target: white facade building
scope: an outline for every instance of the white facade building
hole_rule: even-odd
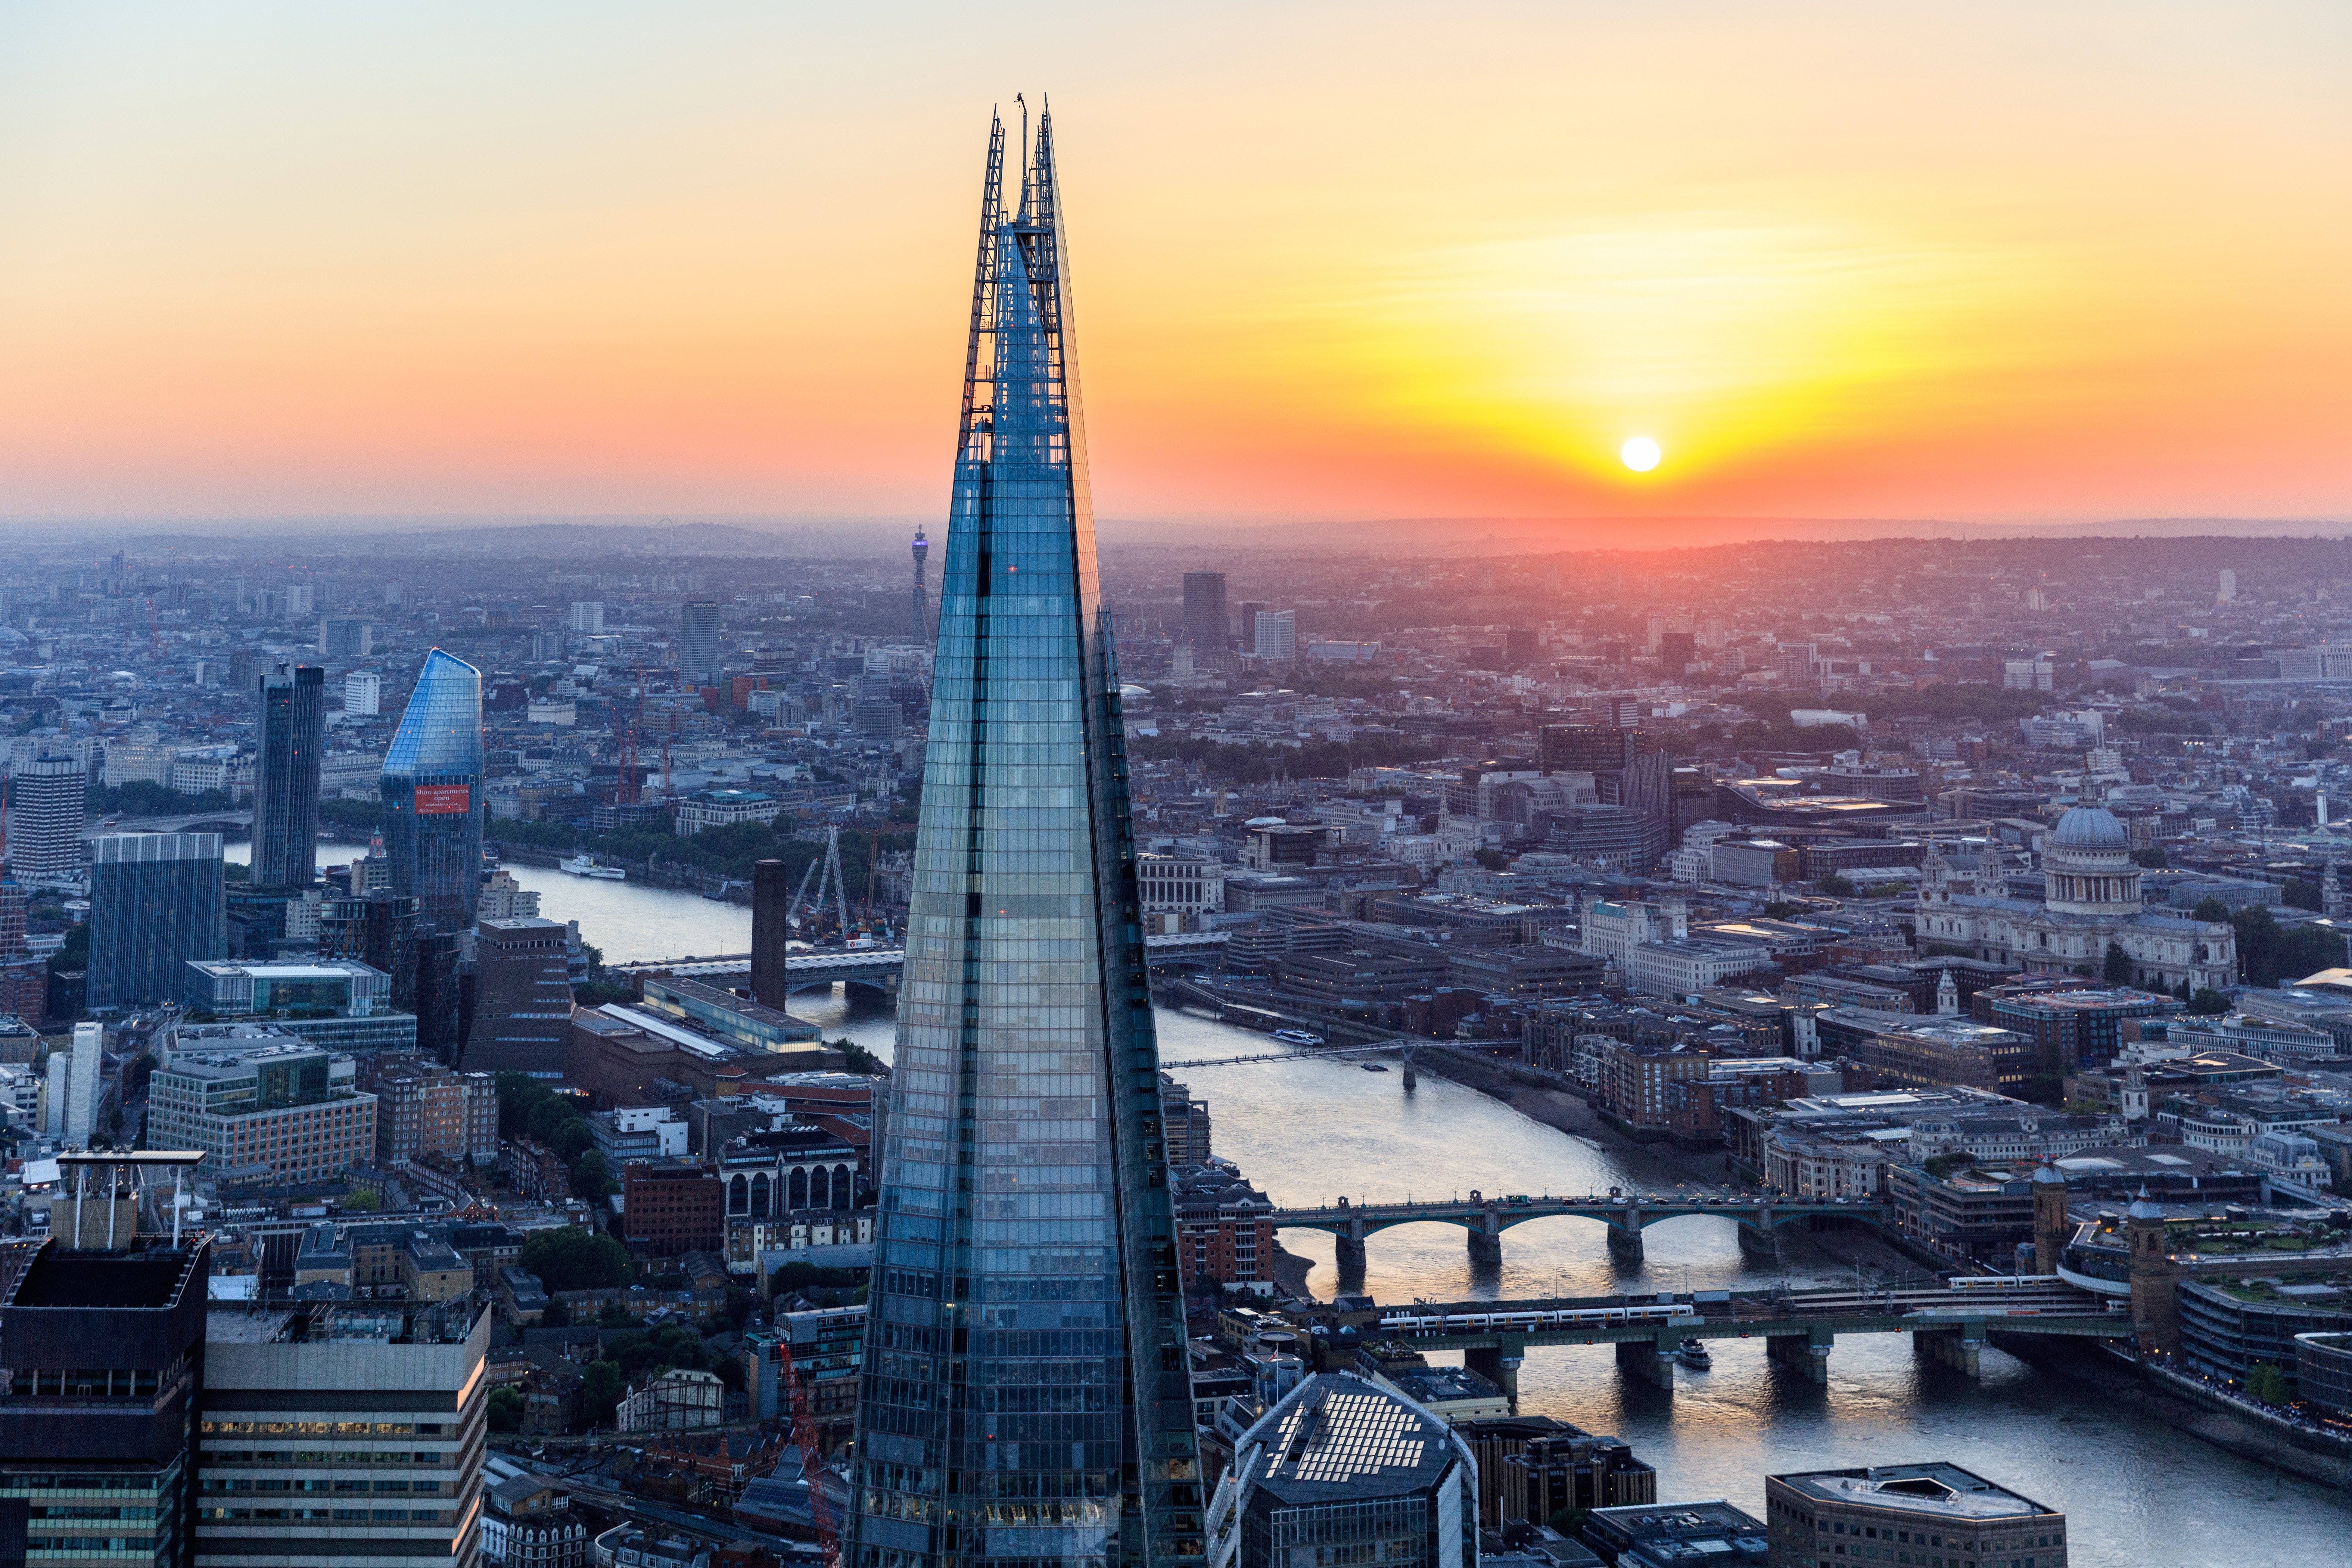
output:
[[[1259,658],[1279,663],[1295,663],[1297,657],[1296,611],[1292,610],[1257,612],[1255,618],[1255,655]]]
[[[1921,871],[1916,918],[1918,942],[1960,949],[1981,960],[2015,965],[2032,973],[2064,973],[2084,965],[2098,973],[2110,945],[2119,946],[2131,966],[2129,983],[2137,985],[2220,989],[2238,982],[2234,927],[2143,908],[2139,867],[2131,858],[2127,829],[2104,808],[2077,806],[2063,815],[2043,852],[2046,896],[2041,904],[1985,889],[1982,871],[1958,871],[1943,857],[1939,844],[1930,843]]]

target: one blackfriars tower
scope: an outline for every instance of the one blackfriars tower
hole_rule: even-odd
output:
[[[279,666],[259,676],[251,880],[257,887],[302,889],[316,881],[315,861],[320,804],[321,765],[325,745],[324,669],[317,665]]]
[[[1204,1561],[1202,1505],[1158,1092],[1112,632],[1099,597],[1050,115],[1019,156],[1017,191],[1005,190],[1005,130],[991,127],[962,420],[941,589],[935,679],[908,931],[847,1543],[851,1568],[1149,1568]]]

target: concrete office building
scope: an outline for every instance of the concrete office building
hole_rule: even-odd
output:
[[[208,833],[107,835],[91,841],[88,1006],[101,1013],[179,1001],[183,992],[186,963],[224,958],[227,941],[222,837]]]
[[[194,1563],[203,1568],[469,1568],[478,1562],[488,1384],[481,1374],[493,1312],[469,1313],[461,1300],[448,1304],[346,1303],[214,1311],[205,1325]]]
[[[282,1184],[323,1180],[375,1155],[375,1096],[357,1089],[354,1059],[311,1046],[270,1043],[255,1049],[183,1050],[149,1076],[148,1141],[156,1146],[205,1152],[210,1176],[241,1175]]]
[[[1951,1464],[1930,1462],[1767,1476],[1767,1500],[1772,1564],[1843,1566],[1857,1559],[1931,1563],[1937,1558],[1959,1565],[2032,1564],[2033,1568],[2063,1568],[2067,1559],[2065,1515]]]
[[[377,716],[381,712],[382,678],[374,673],[352,672],[346,675],[343,685],[343,712],[349,717]]]
[[[163,1237],[142,1237],[118,1250],[69,1252],[55,1238],[0,1243],[0,1341],[7,1346],[11,1383],[0,1394],[0,1528],[15,1550],[13,1561],[68,1568],[175,1568],[189,1562],[197,1498],[192,1462],[206,1314],[209,1241],[200,1236],[175,1250]]]
[[[1297,1562],[1380,1564],[1383,1568],[1475,1568],[1478,1559],[1477,1481],[1474,1457],[1459,1433],[1402,1394],[1349,1372],[1309,1376],[1288,1393],[1236,1442],[1233,1462],[1218,1484],[1208,1510],[1209,1568],[1289,1568]]]

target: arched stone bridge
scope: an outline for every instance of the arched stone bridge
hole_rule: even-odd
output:
[[[1633,1258],[1642,1254],[1642,1232],[1650,1226],[1693,1215],[1735,1218],[1743,1249],[1762,1256],[1777,1256],[1779,1227],[1822,1215],[1880,1224],[1885,1211],[1876,1200],[1801,1199],[1748,1194],[1712,1195],[1674,1192],[1489,1197],[1475,1191],[1465,1199],[1370,1205],[1340,1204],[1318,1208],[1276,1209],[1270,1217],[1276,1228],[1320,1229],[1335,1236],[1341,1266],[1361,1268],[1365,1238],[1379,1231],[1407,1224],[1434,1222],[1459,1226],[1466,1231],[1472,1257],[1482,1261],[1499,1262],[1502,1232],[1528,1221],[1567,1215],[1602,1222],[1612,1251]]]

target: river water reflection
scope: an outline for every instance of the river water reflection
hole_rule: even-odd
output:
[[[1658,1470],[1662,1500],[1727,1498],[1762,1518],[1765,1473],[1940,1457],[2066,1511],[2076,1568],[2352,1563],[2352,1500],[2210,1447],[2078,1384],[1989,1349],[1980,1380],[1916,1361],[1906,1335],[1862,1335],[1838,1342],[1824,1389],[1768,1363],[1760,1342],[1714,1341],[1711,1372],[1679,1371],[1673,1396],[1620,1375],[1610,1347],[1531,1349],[1521,1373],[1521,1409],[1621,1436]],[[1542,1125],[1486,1096],[1425,1074],[1409,1095],[1396,1072],[1370,1074],[1348,1062],[1302,1060],[1176,1070],[1211,1109],[1214,1146],[1280,1204],[1446,1196],[1457,1193],[1588,1192],[1631,1180],[1611,1151]],[[1382,1232],[1368,1241],[1365,1287],[1381,1300],[1700,1289],[1837,1278],[1819,1268],[1776,1275],[1743,1260],[1730,1220],[1695,1215],[1650,1228],[1639,1267],[1613,1263],[1597,1222],[1559,1218],[1533,1221],[1505,1233],[1500,1268],[1474,1268],[1460,1230],[1427,1224]],[[1278,1051],[1266,1038],[1180,1012],[1158,1014],[1162,1058],[1171,1062]],[[892,1022],[885,1005],[839,992],[798,997],[794,1010],[887,1056]],[[1316,1260],[1310,1288],[1328,1297],[1337,1281],[1329,1237],[1295,1230],[1282,1236],[1286,1248]]]
[[[1522,1408],[1621,1436],[1659,1471],[1662,1500],[1727,1498],[1761,1517],[1765,1473],[1939,1457],[2065,1510],[2076,1568],[2229,1563],[2231,1568],[2352,1563],[2352,1500],[2209,1446],[2063,1378],[1989,1349],[1980,1381],[1916,1362],[1905,1336],[1871,1334],[1840,1342],[1823,1389],[1767,1363],[1760,1342],[1714,1341],[1711,1372],[1679,1371],[1674,1395],[1621,1377],[1609,1347],[1533,1349],[1521,1372]],[[1483,1095],[1425,1074],[1409,1095],[1397,1072],[1368,1073],[1347,1062],[1304,1059],[1176,1070],[1211,1109],[1214,1146],[1280,1204],[1441,1197],[1459,1193],[1587,1192],[1633,1180],[1612,1151],[1542,1125]],[[1365,1287],[1382,1301],[1715,1288],[1836,1276],[1803,1267],[1778,1276],[1742,1258],[1731,1220],[1693,1215],[1650,1228],[1639,1266],[1612,1262],[1598,1223],[1553,1217],[1507,1231],[1499,1267],[1473,1267],[1461,1231],[1428,1224],[1382,1232],[1369,1241]],[[686,894],[513,866],[521,885],[541,889],[546,916],[582,921],[583,935],[614,960],[747,951],[749,911]],[[842,987],[796,995],[793,1011],[888,1058],[894,1025],[889,1005],[872,992]],[[1279,1051],[1267,1038],[1181,1013],[1158,1015],[1162,1055],[1170,1063]],[[1282,1236],[1288,1250],[1315,1260],[1309,1288],[1328,1297],[1338,1282],[1329,1237],[1294,1230]],[[349,847],[324,847],[322,863],[352,858]]]

